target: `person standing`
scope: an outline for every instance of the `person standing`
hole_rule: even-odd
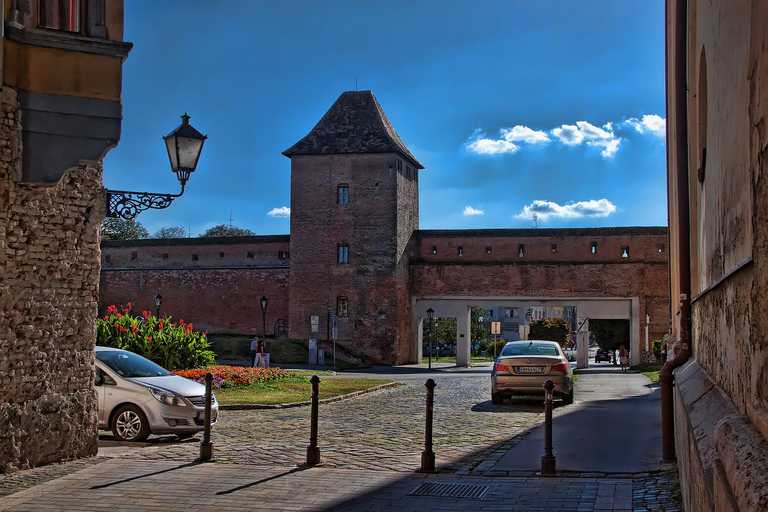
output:
[[[250,345],[250,366],[253,367],[255,366],[256,357],[257,355],[258,345],[260,341],[258,336],[255,336]]]
[[[256,365],[260,367],[266,367],[265,350],[265,345],[264,341],[257,338],[258,342],[256,352]]]
[[[625,372],[628,367],[628,356],[629,356],[628,352],[624,346],[625,345],[621,345],[619,351],[619,358],[622,371]]]

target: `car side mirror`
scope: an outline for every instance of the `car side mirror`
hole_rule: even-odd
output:
[[[104,380],[101,373],[98,371],[96,371],[94,381],[94,386],[101,386],[104,384]]]

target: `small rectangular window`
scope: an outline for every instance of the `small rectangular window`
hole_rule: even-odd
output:
[[[551,251],[552,253],[556,253],[557,251],[557,244],[551,244]]]
[[[197,261],[199,258],[198,254],[192,254],[192,259],[193,261]]]
[[[663,253],[665,250],[665,246],[664,244],[660,244],[657,246],[657,250],[659,254]]]
[[[337,297],[337,308],[336,313],[338,317],[348,317],[348,299],[345,297]]]
[[[397,164],[397,169],[400,173],[403,170],[402,161],[398,159]]]
[[[489,254],[492,252],[492,247],[490,246],[486,246],[486,253]]]
[[[595,254],[597,251],[597,242],[591,242],[590,245],[590,250],[592,254]]]
[[[624,258],[628,258],[629,256],[629,246],[622,246],[621,249],[621,257]]]
[[[411,170],[410,166],[406,166],[406,176],[409,181],[411,178]]]
[[[463,257],[463,246],[458,246],[458,255],[459,257]]]
[[[224,256],[224,252],[220,252],[219,255],[220,258],[223,258]]]
[[[169,258],[169,254],[167,253],[163,253],[162,255],[162,259],[164,259],[164,260]]]
[[[524,250],[525,250],[524,244],[519,244],[518,247],[518,255],[521,259],[522,258],[525,256]]]
[[[105,260],[107,263],[111,262],[111,255],[105,255]]]
[[[437,248],[436,246],[432,246],[431,250],[432,254],[436,254],[437,252]]]
[[[253,259],[254,257],[254,253],[252,252],[247,252],[247,256],[245,256],[249,259]]]
[[[344,263],[344,264],[348,263],[349,253],[349,249],[348,245],[343,244],[338,246],[338,263]]]
[[[282,260],[290,258],[289,257],[289,252],[287,251],[278,251],[278,259]]]
[[[80,32],[80,0],[39,0],[39,26],[45,28],[73,32]]]
[[[339,185],[337,191],[337,204],[348,204],[349,198],[349,189],[348,185]]]
[[[131,254],[131,260],[136,260],[138,257],[138,252],[136,251],[132,251]]]

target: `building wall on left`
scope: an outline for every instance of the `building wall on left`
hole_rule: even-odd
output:
[[[14,2],[3,0],[4,37],[0,40],[3,60],[2,79],[2,113],[0,120],[0,427],[0,469],[5,473],[62,460],[94,455],[98,448],[96,395],[93,386],[95,333],[100,267],[99,229],[105,213],[101,162],[107,151],[119,141],[122,107],[120,102],[122,63],[133,45],[122,41],[123,0],[82,0],[81,23],[75,27],[43,27],[38,21],[39,2]]]
[[[69,458],[93,455],[97,452],[96,403],[92,382],[99,272],[99,226],[103,216],[100,166],[84,165],[70,171],[53,187],[21,183],[21,122],[15,90],[5,86],[2,101],[2,132],[0,136],[0,265],[2,272],[0,284],[0,426],[0,467],[6,472]]]

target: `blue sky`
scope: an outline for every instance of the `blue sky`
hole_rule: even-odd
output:
[[[125,3],[125,40],[135,44],[123,67],[123,118],[121,142],[105,157],[104,184],[110,189],[176,193],[180,186],[171,172],[161,137],[174,129],[186,111],[192,125],[209,137],[185,194],[166,210],[144,212],[137,218],[152,234],[162,227],[181,226],[197,236],[213,225],[231,223],[261,235],[289,234],[290,160],[280,154],[307,134],[344,90],[371,90],[407,146],[425,167],[420,176],[420,229],[436,229],[627,226],[666,225],[664,57],[664,0],[500,1],[385,1],[231,0],[227,2],[130,0]]]

